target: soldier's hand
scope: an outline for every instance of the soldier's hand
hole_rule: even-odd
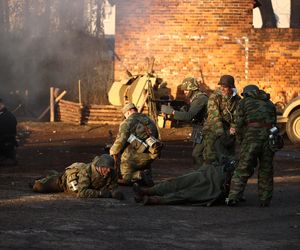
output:
[[[235,135],[236,131],[236,129],[231,127],[229,131],[230,135]]]
[[[170,115],[173,114],[174,110],[171,106],[166,105],[162,105],[161,108],[161,112],[164,114]]]
[[[120,191],[116,191],[112,192],[112,198],[115,199],[120,200],[124,200],[124,194]]]
[[[102,198],[111,198],[112,196],[111,192],[110,191],[106,189],[102,189],[99,193],[99,197]]]

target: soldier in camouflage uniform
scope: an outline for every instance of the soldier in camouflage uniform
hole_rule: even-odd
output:
[[[63,173],[59,173],[55,171],[43,178],[36,180],[33,185],[33,191],[43,193],[69,192],[76,193],[79,198],[108,198],[123,199],[123,194],[117,190],[118,185],[116,176],[114,170],[114,160],[109,154],[104,154],[100,156],[96,156],[90,164],[76,162],[67,167]]]
[[[174,120],[185,121],[191,121],[193,129],[192,132],[192,141],[194,145],[192,154],[194,162],[197,166],[201,166],[203,162],[202,151],[203,153],[202,134],[202,129],[203,123],[207,113],[207,104],[208,98],[206,94],[199,90],[199,85],[197,79],[192,77],[188,77],[183,80],[181,87],[181,89],[184,93],[190,100],[190,106],[188,111],[177,111],[173,110],[170,106],[162,105],[161,109],[161,113],[171,115]]]
[[[187,174],[169,180],[163,181],[149,188],[144,188],[140,187],[136,184],[134,185],[133,190],[135,194],[135,201],[139,202],[143,201],[144,205],[160,205],[184,204],[189,203],[210,206],[214,204],[224,204],[225,198],[228,194],[230,181],[235,165],[235,161],[224,160],[224,157],[221,162],[215,162],[212,164],[204,164],[197,170]]]
[[[240,160],[237,168],[234,173],[231,183],[230,192],[228,199],[228,205],[235,205],[241,198],[247,183],[247,181],[252,175],[257,164],[259,160],[258,177],[258,193],[261,206],[269,206],[272,197],[273,187],[273,164],[272,164],[274,153],[269,143],[270,129],[276,125],[276,109],[274,104],[270,100],[270,96],[260,89],[255,85],[247,85],[244,89],[242,94],[244,98],[240,102],[237,111],[237,129],[236,127],[237,138],[241,143]]]
[[[150,186],[154,184],[152,179],[151,168],[152,162],[160,156],[161,149],[161,145],[158,139],[158,131],[155,122],[146,115],[138,112],[136,107],[132,102],[123,107],[123,113],[126,119],[120,124],[119,131],[115,141],[110,150],[110,155],[114,156],[115,159],[121,155],[120,171],[122,179],[118,182],[126,185],[130,185],[134,182],[138,182],[143,185]],[[150,139],[153,143],[151,147],[149,141]]]
[[[219,146],[221,154],[225,157],[228,157],[234,160],[235,134],[235,114],[236,108],[240,99],[237,93],[234,82],[234,78],[230,75],[223,75],[220,79],[218,84],[222,86],[218,89],[209,97],[207,109],[208,116],[204,124],[203,131],[204,138],[203,142],[204,146],[203,156],[205,163],[211,163],[217,160],[218,156],[217,157],[215,148]],[[218,145],[216,145],[217,138],[221,138],[218,141]]]

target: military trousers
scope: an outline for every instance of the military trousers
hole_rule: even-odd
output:
[[[41,193],[51,193],[64,192],[66,188],[65,187],[65,175],[57,173],[58,174],[55,174],[49,175],[43,178],[36,180],[33,186],[33,191]]]
[[[273,162],[274,152],[270,150],[268,141],[260,141],[254,142],[248,141],[244,139],[241,146],[240,158],[238,166],[234,172],[231,182],[230,188],[229,199],[238,200],[242,196],[248,180],[253,174],[254,170],[259,162],[258,171],[258,195],[261,202],[270,201],[272,197],[273,189]]]
[[[210,162],[208,163],[219,161],[223,158],[225,158],[234,159],[235,155],[235,140],[234,136],[225,135],[219,136],[215,135],[212,131],[212,133],[207,134],[204,136],[203,145],[203,158],[204,162]]]
[[[211,166],[207,167],[209,168],[204,167],[196,171],[180,176],[176,178],[164,181],[157,184],[149,189],[150,194],[160,196],[160,202],[163,204],[171,204],[194,203],[200,203],[209,201],[215,199],[219,197],[221,193],[219,176],[216,172],[215,168]]]
[[[137,153],[135,149],[134,149],[129,145],[124,151],[121,157],[121,161],[120,168],[122,178],[126,184],[126,182],[130,183],[133,180],[141,180],[142,176],[141,171],[148,169],[151,173],[151,163],[154,161],[155,157],[149,153],[148,152],[144,153]]]
[[[195,143],[192,154],[193,159],[193,163],[198,167],[200,167],[203,163],[203,156],[204,144],[202,140],[202,143]]]

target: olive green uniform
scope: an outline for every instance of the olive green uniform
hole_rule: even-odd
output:
[[[214,165],[214,168],[210,165],[205,164],[196,171],[180,176],[179,177],[161,182],[148,189],[148,193],[154,196],[159,196],[159,204],[173,204],[192,203],[196,203],[209,206],[210,205],[221,198],[221,197],[225,197],[224,190],[225,192],[224,186],[226,178],[226,174],[224,171],[224,165]]]
[[[204,124],[203,131],[204,138],[203,143],[204,150],[203,155],[204,161],[208,162],[212,162],[216,161],[218,157],[216,154],[216,147],[220,147],[221,151],[221,154],[228,158],[234,158],[234,154],[235,136],[229,134],[229,128],[236,128],[235,117],[236,108],[240,99],[240,97],[236,94],[229,96],[222,96],[220,90],[216,90],[209,98],[208,101],[207,112],[208,116]],[[220,145],[215,145],[217,138],[221,138],[220,143]]]
[[[113,170],[106,176],[101,175],[96,169],[94,165],[90,163],[87,164],[83,163],[74,163],[65,169],[65,173],[54,173],[35,181],[32,189],[36,192],[46,193],[61,192],[74,192],[69,183],[70,177],[73,181],[75,179],[78,184],[76,192],[78,197],[85,198],[95,198],[102,197],[101,192],[105,191],[114,192],[117,188],[117,180],[115,174]]]
[[[193,127],[192,136],[192,140],[194,144],[193,152],[192,154],[195,164],[198,166],[202,165],[203,161],[202,153],[203,151],[202,136],[202,125],[207,113],[207,104],[208,98],[206,94],[198,90],[192,92],[193,93],[190,99],[190,106],[188,111],[175,111],[173,119],[181,121],[191,121]]]
[[[237,168],[234,173],[231,183],[229,198],[229,200],[239,200],[243,193],[247,183],[247,181],[252,175],[257,164],[257,160],[259,162],[258,175],[258,194],[261,202],[268,202],[271,200],[273,191],[273,165],[272,163],[274,154],[269,145],[270,128],[276,124],[276,109],[274,104],[270,100],[269,94],[266,94],[263,90],[251,91],[241,100],[237,110],[237,138],[241,143],[240,160]]]
[[[122,122],[119,128],[119,131],[115,141],[110,150],[110,155],[117,155],[122,154],[121,157],[120,169],[122,178],[125,184],[128,183],[128,184],[135,180],[142,180],[142,175],[141,171],[145,170],[149,170],[151,173],[151,164],[155,159],[159,157],[160,152],[154,153],[150,153],[147,149],[143,152],[140,151],[140,145],[134,144],[135,143],[130,144],[128,140],[131,134],[135,136],[142,141],[145,142],[145,140],[151,136],[158,138],[158,131],[156,125],[147,115],[140,113],[132,113],[129,117]]]

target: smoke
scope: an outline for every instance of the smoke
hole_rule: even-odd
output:
[[[108,53],[108,47],[104,35],[102,23],[102,12],[103,0],[2,0],[0,4],[0,30],[1,34],[0,41],[0,95],[10,107],[14,107],[21,104],[33,113],[38,113],[48,105],[49,95],[49,87],[52,86],[67,90],[69,99],[76,101],[77,92],[76,85],[79,78],[84,86],[83,95],[85,102],[101,103],[106,101],[99,98],[107,88],[107,83],[112,77],[112,59]]]

